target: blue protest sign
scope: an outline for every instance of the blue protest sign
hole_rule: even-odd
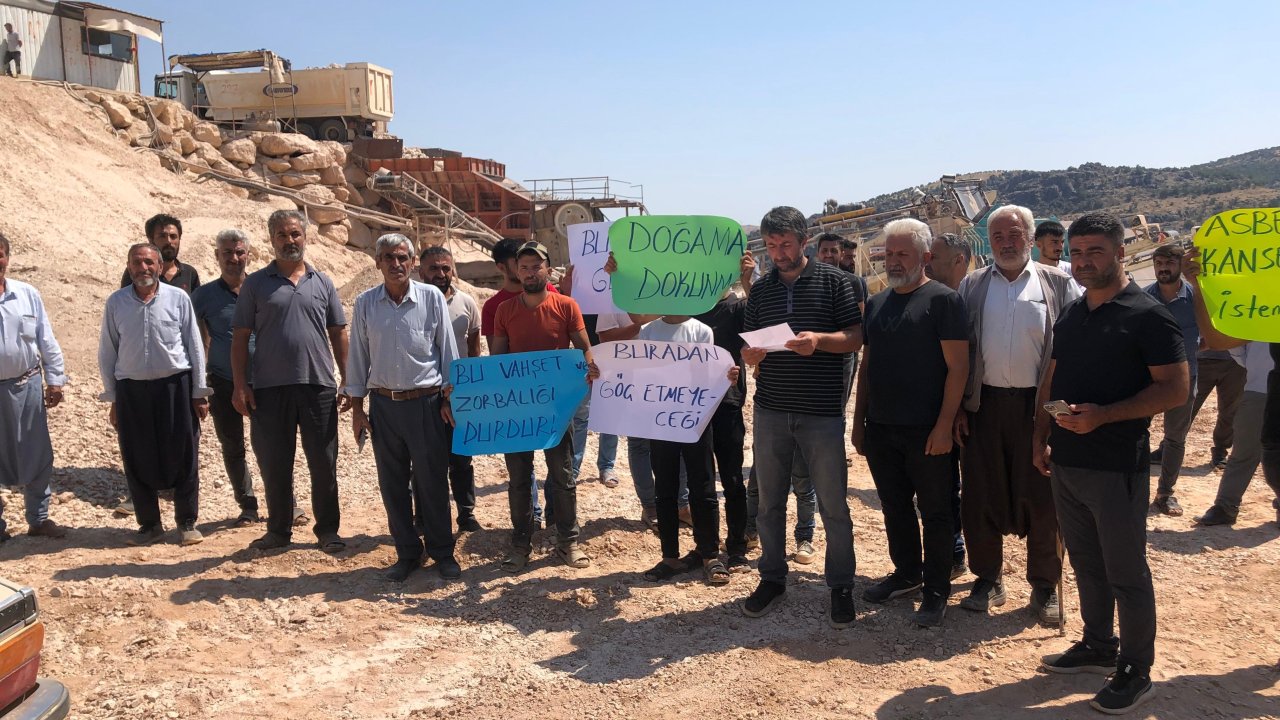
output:
[[[588,390],[585,356],[577,349],[520,353],[461,359],[452,362],[450,368],[452,391],[450,399],[455,423],[452,452],[461,455],[499,454],[549,449],[558,444]]]

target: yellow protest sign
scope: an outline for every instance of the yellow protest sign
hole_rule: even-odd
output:
[[[1200,285],[1213,326],[1223,334],[1242,339],[1280,343],[1280,208],[1253,208],[1227,211],[1214,216],[1201,225],[1193,241],[1200,252]]]

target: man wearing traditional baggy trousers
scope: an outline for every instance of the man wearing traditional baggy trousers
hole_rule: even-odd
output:
[[[191,300],[184,291],[158,282],[162,256],[155,246],[145,243],[130,247],[127,266],[134,283],[113,293],[107,300],[101,329],[98,361],[105,392],[99,398],[111,404],[109,419],[118,432],[122,461],[140,530],[127,541],[132,545],[148,545],[159,540],[163,534],[157,491],[173,489],[175,518],[183,546],[198,543],[203,538],[195,526],[198,514],[198,461],[199,421],[209,414],[203,348]]]
[[[255,549],[283,548],[291,542],[294,489],[293,469],[299,431],[310,474],[314,527],[320,549],[331,554],[346,548],[338,533],[340,522],[336,465],[338,414],[346,409],[345,402],[339,407],[334,365],[344,377],[347,352],[346,317],[334,285],[328,277],[305,262],[307,219],[296,210],[277,210],[268,218],[268,228],[276,260],[247,277],[241,288],[233,320],[232,367],[234,380],[233,403],[238,411],[251,418],[251,440],[265,488],[268,512],[267,533],[250,544]],[[252,358],[252,388],[249,384],[249,337],[255,335],[257,349]]]
[[[1050,672],[1111,674],[1090,705],[1107,714],[1125,713],[1150,697],[1150,670],[1155,658],[1156,606],[1152,579],[1146,558],[1146,520],[1149,491],[1149,427],[1152,416],[1186,402],[1190,384],[1182,332],[1168,309],[1128,279],[1122,269],[1124,225],[1107,213],[1089,213],[1074,221],[1069,229],[1073,278],[1085,288],[1084,297],[1068,305],[1055,325],[1051,365],[1039,395],[1034,433],[1033,460],[1038,470],[1050,478],[1062,536],[1077,578],[1084,637],[1063,653],[1044,657],[1042,667]],[[1113,631],[1118,613],[1119,637]]]
[[[31,285],[6,277],[11,248],[8,238],[0,233],[0,485],[22,488],[29,535],[62,538],[67,531],[48,517],[53,456],[45,410],[61,403],[66,379],[60,347],[54,335],[39,292]],[[0,543],[11,538],[0,512]]]
[[[448,381],[449,367],[458,354],[446,298],[435,286],[411,280],[416,258],[413,243],[401,233],[380,236],[375,247],[375,257],[385,282],[361,293],[354,303],[347,367],[349,382],[345,391],[352,400],[352,428],[358,443],[365,432],[371,436],[380,489],[398,559],[385,576],[398,583],[421,566],[424,547],[415,524],[415,504],[422,520],[426,553],[446,580],[460,577],[460,568],[453,555],[455,546],[450,510],[448,477],[450,442],[448,401],[442,392]],[[367,415],[362,401],[370,395],[370,408]]]

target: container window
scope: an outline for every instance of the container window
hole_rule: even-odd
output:
[[[122,62],[131,62],[133,58],[132,49],[132,39],[130,35],[115,33],[89,28],[84,28],[83,41],[83,50],[84,54],[116,60]]]

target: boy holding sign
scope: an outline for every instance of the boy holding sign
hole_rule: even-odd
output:
[[[550,292],[548,288],[549,254],[544,245],[531,241],[520,246],[516,258],[516,272],[524,292],[506,301],[497,309],[491,355],[511,353],[569,349],[570,345],[583,351],[588,365],[587,381],[593,381],[599,374],[592,360],[591,349],[580,309],[571,298]],[[591,560],[578,546],[579,529],[576,514],[576,482],[572,475],[573,444],[571,431],[567,428],[560,443],[544,452],[548,473],[549,506],[554,505],[557,539],[555,555],[571,568],[586,568]],[[532,451],[505,454],[510,482],[508,493],[513,529],[512,547],[501,567],[510,573],[520,571],[527,565],[531,551],[533,514],[530,490],[534,459]]]

